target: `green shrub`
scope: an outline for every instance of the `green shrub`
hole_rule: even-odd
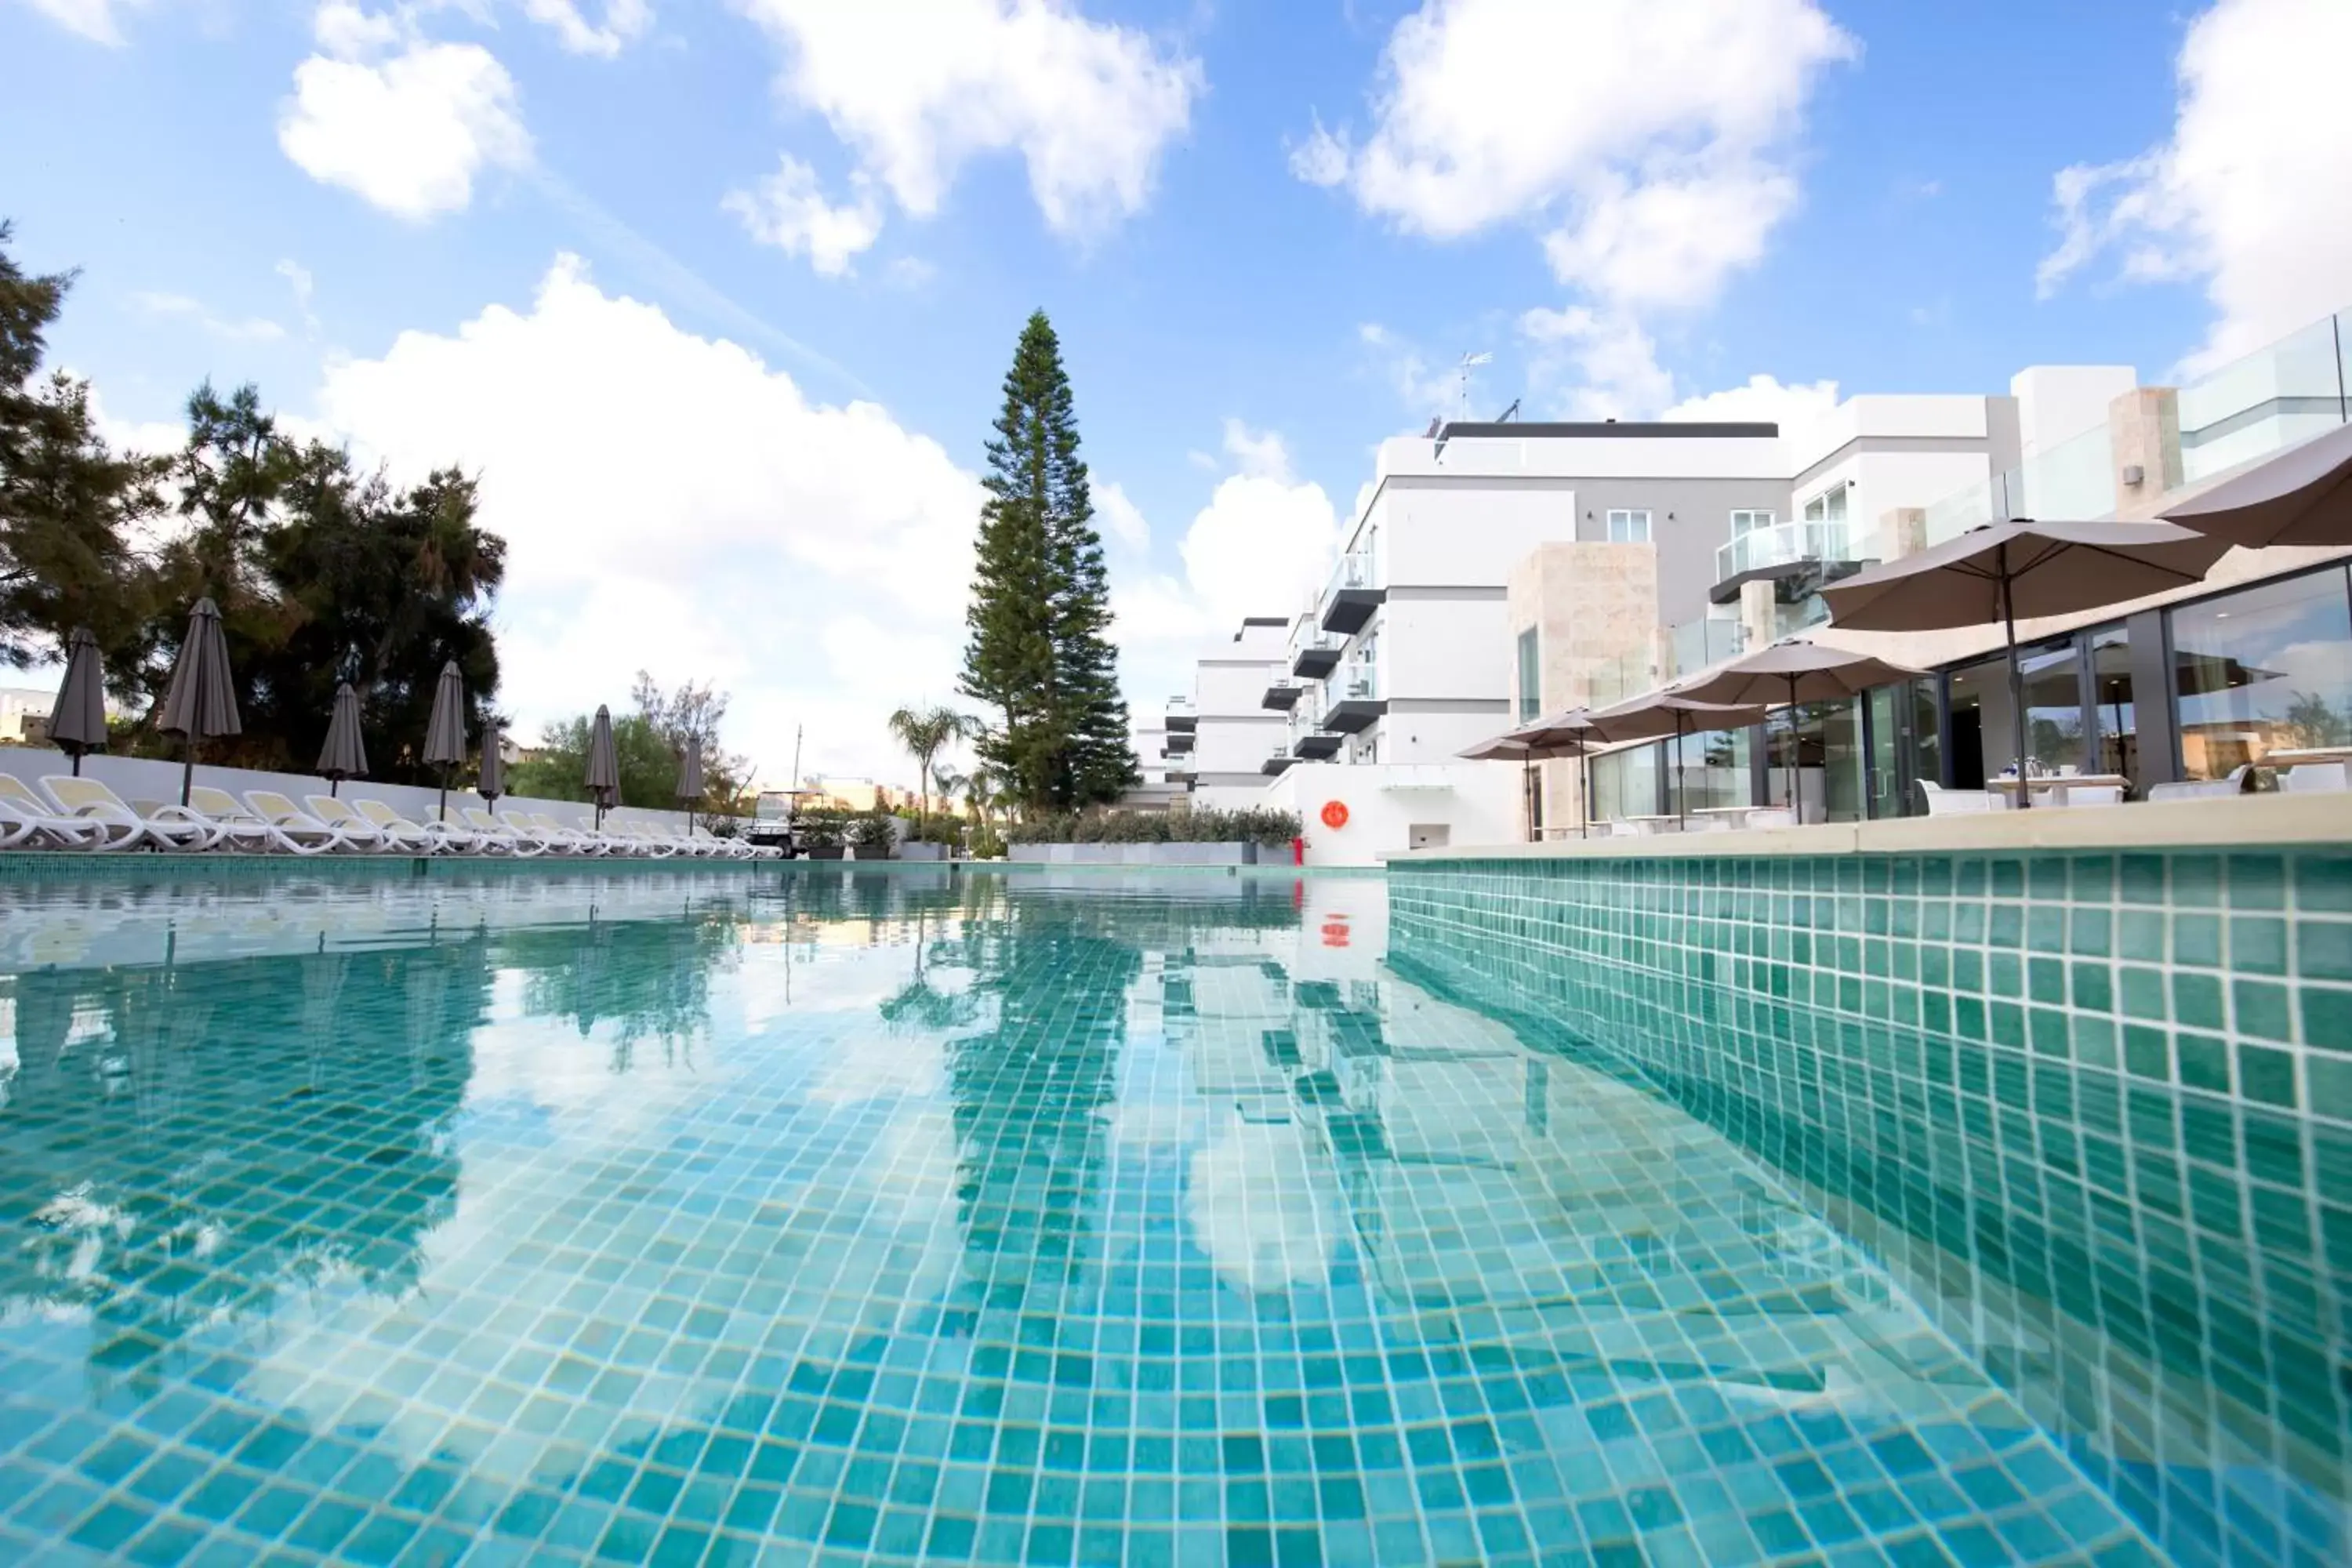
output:
[[[1301,834],[1300,820],[1295,813],[1256,808],[1230,811],[1206,806],[1181,813],[1109,812],[1038,816],[1012,825],[1006,835],[1014,843],[1137,844],[1247,842],[1265,846],[1286,846]]]
[[[894,817],[878,805],[856,816],[850,828],[852,842],[859,848],[894,848],[898,838]]]
[[[849,814],[838,807],[803,807],[793,817],[793,835],[803,847],[820,848],[840,847],[845,841]]]
[[[1007,853],[1007,843],[1004,836],[992,826],[982,824],[974,828],[969,852],[974,858],[986,859],[1003,858]]]

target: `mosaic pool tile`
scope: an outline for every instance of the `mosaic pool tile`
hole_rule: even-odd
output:
[[[2352,1123],[2321,1116],[2330,943],[2310,920],[2352,916],[2327,876],[2214,858],[2147,898],[2148,867],[1945,866],[1933,891],[1812,880],[1532,892],[1480,870],[1377,879],[916,868],[225,881],[217,886],[0,888],[0,1558],[33,1562],[698,1562],[1204,1564],[2323,1562],[2340,1558],[2343,1494],[2312,1463],[2343,1454],[2341,1281],[2351,1268]],[[2184,910],[2214,917],[2210,963],[2171,957]],[[2029,944],[2054,875],[2063,950]]]

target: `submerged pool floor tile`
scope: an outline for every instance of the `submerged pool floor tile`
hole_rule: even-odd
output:
[[[1958,1136],[1858,1173],[1772,1147],[1814,1118],[1939,1117],[1897,1072],[1787,1061],[1777,1104],[1735,1072],[1699,1081],[1633,1038],[1526,1002],[1521,975],[1416,970],[1383,883],[801,868],[757,876],[301,883],[110,892],[101,882],[6,893],[0,920],[0,1555],[14,1561],[1259,1564],[2325,1562],[2344,1543],[2340,1435],[2282,1385],[2341,1374],[2244,1318],[2158,1315],[2137,1343],[2079,1315],[2051,1271],[2118,1266],[2063,1249],[2063,1214],[2189,1279],[2236,1268],[2278,1298],[2334,1292],[2347,1259],[2249,1178],[2216,1185],[2179,1096],[2105,1098],[2047,1062],[1980,1099],[1983,1140],[2027,1139],[2037,1183]],[[1656,997],[1748,1060],[1795,1046],[1811,1016],[1684,991]],[[2137,1419],[2108,1390],[2038,1376],[2091,1357],[2126,1387],[2141,1355],[2170,1399],[2190,1350],[2210,1396],[2200,1419]],[[1942,1205],[1990,1174],[2015,1226],[1906,1232],[1886,1194]],[[2224,1256],[2203,1220],[2220,1207],[2276,1245]],[[1889,1047],[1927,1082],[1949,1049],[1917,1033]],[[2265,1123],[2234,1111],[2211,1131],[2266,1160]],[[2132,1130],[2168,1117],[2168,1163]]]

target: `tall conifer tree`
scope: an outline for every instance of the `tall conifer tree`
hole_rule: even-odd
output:
[[[1118,689],[1106,576],[1068,383],[1050,321],[1037,310],[1024,328],[1004,387],[1004,402],[988,450],[987,500],[982,507],[961,690],[999,710],[1002,725],[980,742],[981,754],[1010,782],[1016,798],[1032,809],[1080,806],[1113,799],[1138,776]]]

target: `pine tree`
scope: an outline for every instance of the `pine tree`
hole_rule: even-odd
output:
[[[1066,808],[1112,799],[1137,776],[1118,684],[1106,577],[1068,383],[1050,321],[1037,310],[1024,328],[1003,389],[1004,402],[990,443],[973,587],[966,618],[970,634],[961,689],[1001,712],[1003,723],[977,745],[982,758],[1007,781],[1013,796],[1029,809]]]

